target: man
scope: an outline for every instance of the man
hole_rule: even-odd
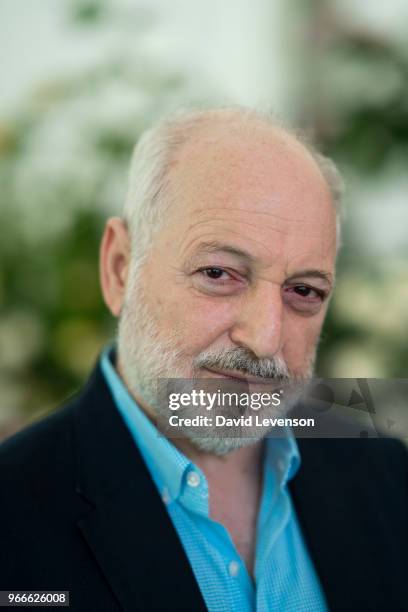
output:
[[[280,438],[219,437],[211,429],[202,437],[164,438],[156,429],[162,415],[157,379],[224,379],[262,385],[265,380],[306,380],[312,375],[316,349],[333,286],[338,239],[339,180],[334,165],[262,114],[237,108],[192,113],[171,118],[146,134],[134,150],[124,218],[108,220],[101,245],[100,271],[104,300],[119,323],[117,350],[105,350],[86,388],[70,404],[6,442],[0,451],[2,555],[0,585],[2,590],[69,591],[73,610],[296,610],[403,610],[407,601],[407,457],[403,445],[392,440],[296,440],[290,433]]]

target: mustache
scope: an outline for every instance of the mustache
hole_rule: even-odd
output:
[[[231,349],[226,349],[216,352],[205,352],[198,356],[194,361],[194,368],[213,368],[222,370],[226,372],[231,371],[238,371],[244,374],[260,378],[278,380],[276,381],[288,382],[293,379],[285,362],[282,358],[260,359],[256,357],[248,350],[241,347]]]

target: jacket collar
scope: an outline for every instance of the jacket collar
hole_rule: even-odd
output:
[[[183,548],[156,488],[131,437],[116,408],[98,365],[82,394],[76,402],[74,427],[77,452],[76,490],[89,504],[88,512],[78,521],[78,525],[104,575],[124,610],[134,610],[137,601],[143,610],[173,609],[178,610],[206,610],[203,599]]]

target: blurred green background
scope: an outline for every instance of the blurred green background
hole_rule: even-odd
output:
[[[238,103],[261,106],[308,130],[323,151],[335,159],[347,180],[343,249],[339,261],[337,286],[322,337],[317,372],[324,377],[407,377],[408,356],[408,35],[408,3],[394,0],[383,3],[340,1],[229,0],[215,1],[67,0],[4,0],[0,6],[2,51],[2,94],[0,102],[0,438],[34,417],[49,410],[82,384],[105,342],[115,334],[115,324],[102,303],[98,278],[98,248],[105,217],[121,211],[131,150],[143,129],[164,114],[181,106]]]

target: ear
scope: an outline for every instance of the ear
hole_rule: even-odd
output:
[[[100,279],[103,296],[106,304],[114,316],[118,317],[121,311],[124,299],[128,275],[131,251],[130,246],[130,239],[129,232],[124,221],[116,217],[108,220],[105,227],[100,249]]]

